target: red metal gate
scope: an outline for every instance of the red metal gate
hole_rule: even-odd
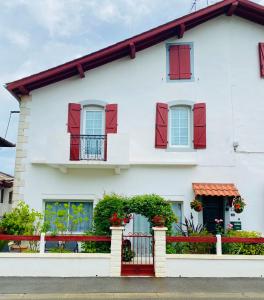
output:
[[[135,233],[133,234],[123,235],[122,244],[121,270],[121,276],[155,276],[154,267],[154,239],[152,235],[141,234],[139,233]]]

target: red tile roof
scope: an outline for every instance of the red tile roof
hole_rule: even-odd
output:
[[[229,196],[231,197],[238,196],[240,195],[237,188],[236,188],[234,184],[230,183],[221,184],[219,183],[194,183],[192,184],[195,195],[212,196]]]
[[[264,7],[247,0],[224,0],[215,4],[162,25],[145,32],[95,52],[53,68],[47,70],[6,84],[7,90],[19,100],[21,95],[27,95],[31,91],[50,84],[78,75],[82,78],[85,76],[84,72],[121,58],[128,56],[135,58],[136,52],[141,51],[156,44],[175,36],[181,37],[187,31],[201,24],[222,14],[229,16],[235,15],[260,24],[264,26]]]

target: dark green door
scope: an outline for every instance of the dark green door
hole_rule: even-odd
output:
[[[216,224],[215,219],[222,219],[224,222],[224,201],[223,197],[206,196],[205,198],[204,196],[202,200],[203,204],[203,223],[206,227],[208,231],[215,234],[216,232]],[[222,225],[224,224],[223,222]]]

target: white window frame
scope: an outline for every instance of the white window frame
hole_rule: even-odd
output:
[[[192,144],[192,137],[191,130],[192,124],[191,120],[192,114],[192,107],[188,105],[180,104],[176,105],[173,105],[169,107],[169,111],[168,126],[169,130],[168,131],[168,135],[169,147],[177,149],[187,149],[191,148]],[[178,107],[182,107],[187,108],[188,112],[188,144],[186,145],[172,145],[171,136],[171,111]]]

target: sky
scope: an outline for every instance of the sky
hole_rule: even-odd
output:
[[[192,5],[195,0],[0,0],[0,137],[5,136],[10,110],[19,110],[18,102],[4,88],[5,83],[30,75],[84,55],[174,19],[191,12]],[[0,171],[13,175],[15,160],[15,148],[0,148]],[[18,125],[18,114],[13,114],[6,138],[15,143]],[[197,0],[196,9],[219,2],[219,0]],[[253,1],[264,5],[264,0],[255,0]]]

